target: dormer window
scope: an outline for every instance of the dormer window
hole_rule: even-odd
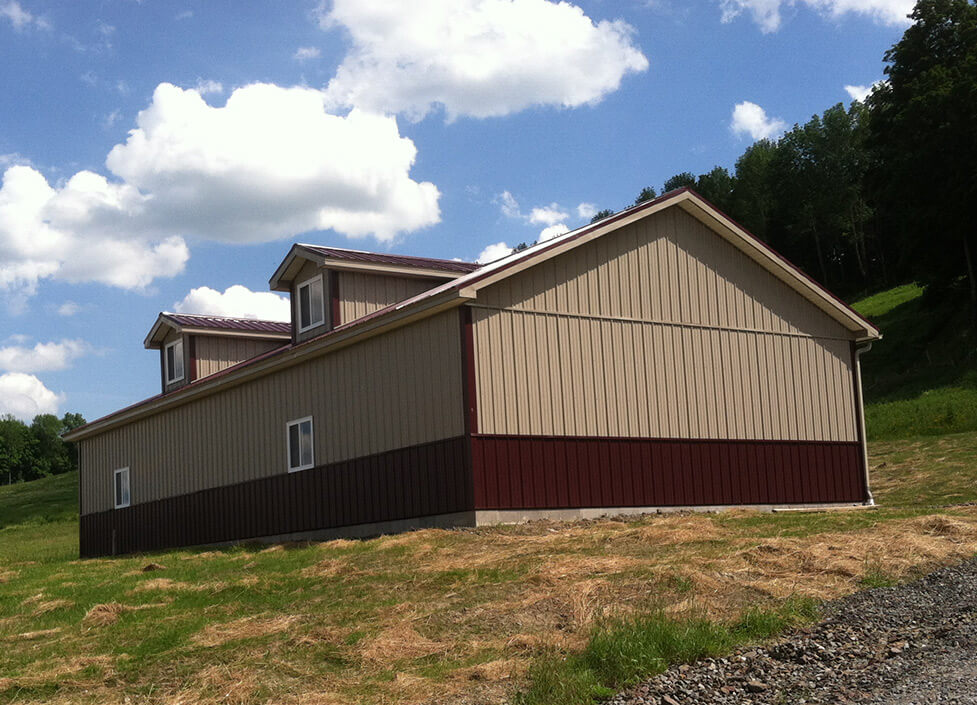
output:
[[[297,288],[298,296],[298,309],[299,333],[321,325],[325,322],[324,313],[323,284],[322,274],[300,283]]]
[[[183,341],[181,337],[165,346],[165,371],[167,384],[173,383],[184,379],[184,368]]]

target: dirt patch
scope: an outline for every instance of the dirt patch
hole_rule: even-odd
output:
[[[158,563],[151,562],[143,567],[141,570],[143,572],[152,572],[156,571],[165,570],[166,567]]]
[[[193,637],[194,643],[202,646],[211,647],[238,640],[257,638],[285,631],[299,620],[299,616],[291,615],[270,617],[248,617],[221,624],[212,624],[207,626]]]

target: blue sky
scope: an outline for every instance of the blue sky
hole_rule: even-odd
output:
[[[549,2],[545,0],[416,0],[405,15],[399,3],[350,0],[331,2],[208,2],[0,0],[0,303],[0,413],[79,412],[92,419],[159,392],[158,354],[142,349],[142,339],[162,309],[272,317],[285,309],[267,290],[267,280],[293,241],[469,260],[584,223],[594,208],[624,208],[645,184],[657,187],[674,173],[729,167],[751,141],[807,119],[882,78],[882,55],[905,29],[908,0],[677,0]]]

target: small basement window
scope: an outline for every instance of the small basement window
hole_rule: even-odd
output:
[[[114,505],[116,509],[130,506],[130,478],[129,467],[114,470]]]
[[[313,438],[313,427],[312,416],[288,422],[287,427],[288,465],[289,472],[308,469],[314,467]]]
[[[298,285],[298,305],[299,333],[320,325],[325,322],[324,315],[323,284],[322,274],[317,276]]]
[[[182,380],[184,377],[184,367],[183,344],[182,338],[165,345],[165,356],[166,380],[167,384]]]

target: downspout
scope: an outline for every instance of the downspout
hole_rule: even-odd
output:
[[[869,466],[862,385],[860,355],[871,350],[873,344],[869,342],[861,346],[855,345],[855,364],[856,400],[858,407],[859,432],[862,443],[864,478],[867,497],[866,503],[869,507],[876,505],[870,488]]]

